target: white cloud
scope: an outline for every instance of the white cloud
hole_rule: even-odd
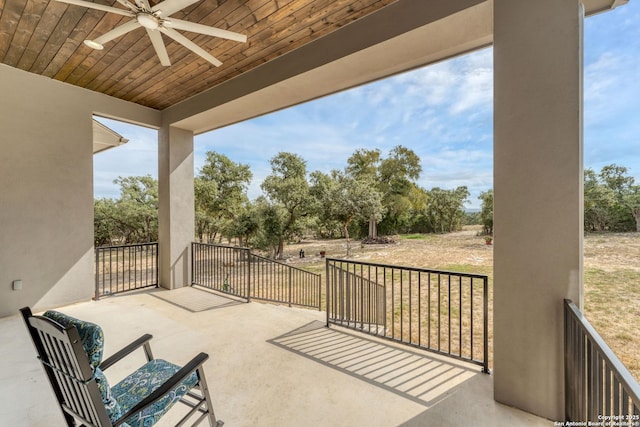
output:
[[[640,16],[640,7],[636,1],[609,13],[603,14],[587,20],[584,80],[585,95],[584,120],[584,139],[585,143],[584,160],[585,166],[598,170],[605,165],[615,163],[627,167],[631,175],[640,179],[640,83],[637,70],[640,69],[640,30],[637,25],[637,20]],[[626,25],[629,18],[636,19],[636,24],[632,26]]]
[[[422,99],[426,106],[438,106],[448,102],[452,91],[455,89],[459,79],[455,71],[449,62],[444,62],[412,72],[404,74],[398,77],[398,83],[405,85],[407,94],[415,99]]]
[[[395,78],[397,83],[402,86],[414,106],[443,109],[447,109],[450,114],[457,115],[476,107],[491,108],[493,92],[492,49],[484,49],[470,54],[433,65],[425,68],[401,75]]]
[[[155,130],[106,119],[99,118],[100,121],[129,140],[127,144],[93,155],[94,171],[94,197],[102,197],[117,198],[119,194],[119,187],[112,182],[119,177],[150,175],[157,178],[158,161],[157,134]]]
[[[492,108],[493,94],[493,70],[486,68],[476,68],[468,72],[464,77],[458,90],[458,97],[451,107],[450,112],[455,115],[477,108],[487,109]]]
[[[615,85],[617,75],[616,72],[620,65],[620,59],[609,52],[605,52],[596,59],[596,61],[587,65],[584,70],[584,94],[585,103],[590,104],[591,109],[602,110],[603,104],[611,101],[608,95],[610,91]]]

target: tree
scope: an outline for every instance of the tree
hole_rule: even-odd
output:
[[[387,213],[382,220],[387,222],[390,231],[397,231],[397,227],[401,222],[401,217],[409,212],[412,206],[409,196],[415,186],[415,182],[419,177],[422,170],[419,157],[410,149],[399,145],[391,150],[387,158],[382,158],[379,150],[371,150],[361,149],[356,151],[347,161],[346,173],[357,179],[366,178],[371,180],[382,195],[382,201]],[[371,217],[369,221],[369,238],[377,238],[379,218]]]
[[[409,212],[412,206],[409,195],[414,187],[416,187],[415,181],[419,178],[422,168],[420,164],[420,158],[411,150],[400,145],[393,148],[390,152],[388,157],[381,160],[378,170],[378,188],[383,195],[383,203],[387,211],[382,226],[389,233],[394,233],[398,231],[398,227],[402,224],[401,218]]]
[[[273,257],[284,258],[284,246],[285,240],[291,239],[295,234],[301,232],[302,220],[314,211],[313,200],[310,194],[306,173],[306,162],[299,156],[293,153],[281,152],[269,161],[273,172],[262,182],[261,187],[271,201],[279,204],[285,210],[284,222],[278,230],[278,246]]]
[[[252,211],[258,220],[258,226],[251,238],[251,247],[268,251],[270,258],[275,258],[278,254],[278,249],[285,222],[286,213],[283,206],[277,203],[273,203],[263,196],[259,196],[253,204]]]
[[[446,190],[436,187],[429,191],[429,203],[427,209],[426,215],[434,232],[442,233],[456,231],[461,229],[465,214],[464,205],[470,193],[465,185],[452,190]]]
[[[248,201],[246,194],[247,188],[252,178],[252,174],[248,165],[234,162],[224,155],[210,150],[206,155],[206,161],[194,183],[196,219],[196,232],[200,239],[206,234],[209,239],[215,239],[219,232],[221,238],[225,230],[230,228],[242,210],[242,206]]]
[[[331,175],[318,171],[310,173],[310,194],[316,201],[315,205],[317,209],[315,213],[316,224],[316,232],[321,236],[329,238],[342,235],[342,223],[333,216],[331,206],[333,203],[331,196],[336,190],[337,182]]]
[[[382,204],[381,195],[375,188],[370,178],[365,176],[359,179],[342,172],[334,171],[329,175],[317,171],[311,174],[311,192],[318,201],[321,217],[328,218],[340,223],[341,231],[346,240],[347,248],[347,256],[351,256],[351,242],[349,232],[349,226],[353,220],[367,220],[371,218],[378,220],[382,217],[384,210]]]
[[[634,178],[628,175],[627,168],[612,164],[603,167],[598,175],[591,169],[586,169],[584,173],[584,227],[586,231],[640,231],[640,186],[636,185]]]
[[[422,233],[428,231],[428,222],[425,216],[425,212],[429,202],[429,196],[427,191],[423,188],[414,184],[413,183],[408,193],[407,198],[410,203],[410,207],[409,211],[405,213],[398,225],[406,228],[402,231],[407,233],[414,232]]]
[[[356,179],[368,179],[378,185],[378,171],[380,166],[381,156],[380,150],[376,149],[372,150],[362,149],[357,149],[354,153],[347,161],[347,166],[346,171],[348,174]],[[375,218],[369,218],[369,227],[368,238],[377,238],[377,224],[378,220]]]
[[[119,177],[113,182],[120,185],[120,196],[117,200],[105,198],[94,200],[94,242],[96,246],[107,244],[111,245],[119,243],[125,244],[150,242],[158,240],[158,182],[148,174],[147,176]]]
[[[377,149],[372,150],[362,149],[357,149],[348,160],[345,172],[349,175],[356,177],[368,177],[373,179],[377,179],[378,169],[381,158],[381,152]]]
[[[214,239],[216,235],[216,231],[220,228],[214,224],[214,220],[208,209],[209,201],[215,199],[216,195],[215,183],[208,181],[206,181],[199,177],[195,177],[194,182],[195,208],[195,232],[200,242],[204,241],[206,236],[208,240]]]
[[[613,214],[615,208],[616,200],[615,193],[600,181],[598,175],[591,169],[585,169],[584,174],[584,226],[585,230],[593,232],[599,232],[609,230],[614,228],[614,223]]]
[[[490,189],[485,192],[482,192],[478,198],[482,201],[480,216],[480,219],[483,226],[483,234],[489,236],[493,235],[493,199],[494,201],[493,193],[493,189]]]
[[[229,236],[233,238],[237,238],[241,247],[246,245],[249,241],[257,232],[260,226],[258,213],[256,210],[255,206],[247,202],[235,216],[235,220],[230,222],[226,231]]]
[[[640,186],[634,185],[629,188],[627,192],[623,197],[623,202],[630,211],[635,221],[636,232],[640,232]]]
[[[121,189],[121,194],[120,198],[116,203],[118,215],[115,219],[120,223],[125,239],[125,243],[136,243],[157,241],[158,237],[158,181],[149,175],[145,176],[119,177],[113,182],[120,185]]]
[[[633,177],[627,175],[628,171],[626,167],[619,166],[612,164],[603,167],[600,174],[601,179],[609,189],[613,191],[615,194],[621,210],[625,211],[635,221],[635,231],[640,233],[640,186],[636,185]],[[624,213],[621,219],[624,222]]]
[[[94,200],[94,244],[96,247],[103,246],[109,246],[114,245],[118,238],[118,233],[113,219],[116,215],[116,204],[114,200],[109,198],[100,198]]]

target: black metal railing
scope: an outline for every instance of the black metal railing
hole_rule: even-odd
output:
[[[192,247],[192,284],[201,286],[250,300],[255,299],[273,302],[321,309],[321,275],[304,270],[251,253],[250,249],[228,246],[193,242]]]
[[[327,325],[334,324],[354,329],[480,365],[484,373],[489,373],[488,322],[488,276],[482,275],[452,272],[351,261],[328,258],[326,262],[326,291]]]
[[[298,268],[251,253],[250,257],[251,283],[251,298],[259,299],[268,301],[321,309],[321,275]]]
[[[249,265],[249,257],[250,251],[245,248],[192,242],[192,284],[201,286],[250,300],[251,272]]]
[[[107,295],[154,286],[158,287],[158,242],[150,243],[116,246],[96,247],[94,271],[95,275],[95,299]]]
[[[567,421],[600,423],[592,425],[619,426],[624,425],[631,426],[640,424],[640,385],[607,345],[571,300],[564,300],[565,392],[565,416]]]

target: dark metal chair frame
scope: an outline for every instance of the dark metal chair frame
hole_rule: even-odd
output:
[[[51,320],[41,316],[33,315],[29,306],[20,310],[26,324],[42,366],[52,387],[68,427],[84,426],[89,427],[116,427],[121,425],[131,416],[145,409],[164,396],[195,371],[199,381],[179,402],[192,408],[175,426],[180,426],[187,422],[197,411],[200,415],[192,425],[197,425],[207,417],[211,426],[220,427],[224,424],[215,417],[202,365],[210,357],[205,353],[200,353],[158,388],[133,407],[115,422],[110,422],[88,358],[85,352],[78,331],[74,325],[66,328]],[[145,334],[103,361],[98,367],[104,371],[142,346],[148,362],[154,359],[149,342],[153,337],[149,334]],[[194,393],[197,389],[201,394]]]

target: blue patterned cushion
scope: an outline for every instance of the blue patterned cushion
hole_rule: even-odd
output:
[[[75,326],[77,329],[84,349],[87,354],[90,364],[94,372],[94,377],[102,398],[109,419],[113,422],[121,418],[124,412],[118,402],[112,394],[106,377],[99,367],[102,360],[104,341],[104,335],[101,327],[93,323],[80,320],[56,311],[46,311],[43,316],[55,321],[64,327]],[[122,427],[129,427],[124,423]]]
[[[111,393],[117,400],[123,412],[126,412],[159,387],[182,368],[159,358],[149,362],[117,384],[111,388]],[[160,418],[164,414],[192,388],[197,384],[198,380],[195,371],[166,395],[151,406],[135,415],[128,418],[125,422],[131,427],[148,427],[154,425]]]
[[[109,418],[113,423],[124,415],[122,408],[113,395],[106,377],[100,368],[95,368],[94,377],[99,390]],[[125,423],[123,426],[127,427]]]
[[[102,329],[96,324],[80,320],[56,311],[49,310],[42,315],[58,323],[64,327],[76,326],[84,349],[88,356],[89,362],[94,369],[98,367],[102,360],[104,341],[104,335]]]

